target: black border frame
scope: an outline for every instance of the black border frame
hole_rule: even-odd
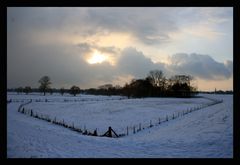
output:
[[[234,92],[233,99],[233,105],[234,109],[233,116],[233,159],[240,159],[240,138],[239,136],[240,132],[238,129],[240,125],[238,124],[240,115],[239,108],[238,109],[240,98],[240,87],[239,89],[240,81],[240,75],[239,71],[240,59],[240,51],[238,43],[240,34],[239,32],[240,28],[239,24],[240,20],[240,1],[236,0],[174,0],[160,1],[154,0],[140,1],[140,0],[136,2],[132,1],[117,1],[95,0],[71,0],[65,1],[55,0],[4,0],[0,2],[0,20],[1,28],[0,40],[1,46],[0,50],[1,54],[0,59],[1,76],[0,87],[0,97],[1,95],[0,104],[1,109],[0,114],[0,119],[1,123],[0,128],[0,158],[7,159],[7,107],[6,103],[7,97],[6,91],[7,87],[7,7],[233,7],[233,29],[233,68],[233,88]]]

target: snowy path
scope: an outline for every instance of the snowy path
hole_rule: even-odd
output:
[[[68,157],[81,157],[79,158],[96,157],[100,158],[107,157],[107,158],[114,157],[147,157],[145,158],[154,157],[158,158],[169,157],[233,157],[233,118],[232,95],[214,95],[225,102],[186,115],[182,117],[141,132],[135,135],[132,135],[117,139],[111,139],[103,137],[98,137],[84,136],[59,126],[53,125],[47,122],[30,117],[17,112],[20,103],[12,103],[7,105],[7,141],[8,157],[49,157],[53,158]]]

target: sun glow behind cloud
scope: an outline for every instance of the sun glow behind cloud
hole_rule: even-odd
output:
[[[90,64],[94,64],[101,63],[107,60],[107,57],[103,54],[100,52],[96,50],[95,50],[89,59],[87,59],[87,62]]]

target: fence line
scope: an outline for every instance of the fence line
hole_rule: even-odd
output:
[[[82,129],[75,126],[74,122],[73,122],[70,124],[69,124],[65,121],[63,120],[65,119],[57,119],[55,116],[54,119],[52,119],[47,115],[35,112],[31,109],[25,109],[25,108],[21,106],[19,110],[17,111],[23,114],[28,115],[35,118],[39,119],[44,120],[53,124],[60,125],[58,126],[63,126],[63,127],[71,129],[73,131],[75,131],[84,135],[94,136],[98,136],[97,133],[97,128],[92,132],[87,129],[85,125],[84,124],[84,128],[82,131]]]
[[[137,132],[135,129],[137,125],[133,124],[135,125],[129,126],[129,124],[126,128],[126,133],[125,131],[121,134],[119,135],[126,136],[132,134],[130,133],[134,134],[145,129],[151,128],[151,127],[160,125],[161,124],[165,122],[167,122],[186,115],[195,111],[211,106],[218,104],[223,102],[223,100],[212,99],[210,98],[205,98],[213,101],[210,103],[208,103],[200,105],[193,107],[188,108],[185,110],[179,112],[173,112],[173,113],[169,115],[169,114],[164,117],[165,118],[159,117],[158,117],[154,123],[152,121],[154,120],[149,120],[148,124],[147,122],[143,123],[139,123],[139,129],[138,127]],[[140,127],[141,124],[141,129]]]
[[[178,110],[177,115],[174,111],[171,115],[167,115],[163,118],[159,117],[158,118],[153,124],[153,120],[149,120],[148,122],[135,124],[131,126],[127,126],[125,131],[121,133],[117,134],[111,127],[108,127],[112,129],[110,129],[102,135],[98,135],[97,131],[97,127],[93,132],[89,131],[86,127],[86,125],[84,125],[83,130],[75,126],[73,121],[70,125],[63,120],[65,119],[59,120],[58,121],[56,117],[55,116],[53,121],[48,115],[35,113],[32,109],[24,109],[23,105],[24,106],[31,103],[33,101],[31,100],[26,103],[20,105],[18,109],[18,112],[40,119],[44,120],[48,122],[68,128],[72,130],[80,133],[84,135],[95,136],[100,136],[113,137],[112,132],[117,135],[114,137],[121,137],[130,135],[131,133],[134,134],[141,131],[161,124],[185,115],[204,108],[218,104],[223,102],[223,100],[218,100],[210,98],[205,98],[213,101],[210,103],[208,103],[193,107],[187,108],[187,109],[180,112]]]
[[[119,98],[115,98],[107,99],[91,99],[93,98],[88,99],[84,98],[86,99],[31,99],[32,101],[37,102],[63,102],[61,103],[68,102],[83,102],[98,101],[108,101],[121,100],[125,100],[129,98],[123,97]],[[30,100],[28,99],[9,99],[8,98],[7,103],[18,102],[23,102],[27,100]]]
[[[22,107],[26,105],[31,103],[32,101],[32,99],[30,99],[29,102],[21,104],[18,109],[18,113]]]

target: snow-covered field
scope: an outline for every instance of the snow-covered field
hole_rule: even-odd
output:
[[[8,99],[13,101],[7,105],[7,151],[8,157],[48,157],[59,158],[63,157],[78,158],[87,158],[91,157],[104,158],[114,158],[125,157],[136,158],[140,157],[149,158],[194,157],[233,157],[233,95],[213,95],[201,94],[201,96],[217,99],[223,99],[223,103],[217,104],[188,114],[134,134],[118,138],[96,137],[83,135],[60,126],[49,123],[17,112],[19,105],[31,98],[33,102],[23,107],[27,109],[31,109],[35,112],[46,115],[53,119],[55,117],[60,120],[64,119],[64,121],[70,124],[74,122],[74,125],[81,128],[85,127],[90,130],[97,129],[99,133],[104,133],[110,125],[117,133],[126,133],[126,127],[129,127],[129,132],[133,126],[138,126],[141,122],[141,126],[148,125],[150,121],[154,124],[158,122],[159,118],[162,120],[169,116],[180,113],[185,110],[211,102],[210,100],[203,98],[179,99],[181,98],[157,98],[129,99],[119,96],[103,96],[81,95],[74,97],[67,95],[62,96],[57,94],[53,95],[42,96],[38,94],[20,95],[12,93],[8,93]]]

